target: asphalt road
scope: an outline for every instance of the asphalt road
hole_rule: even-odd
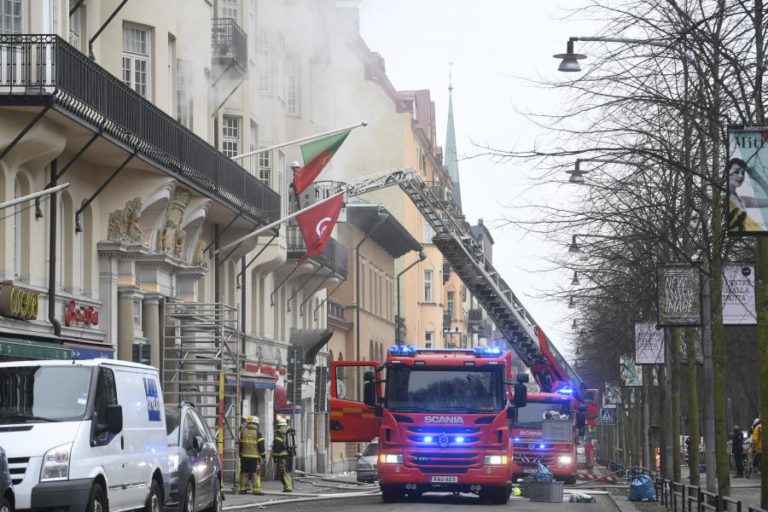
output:
[[[290,499],[287,503],[270,504],[263,510],[273,510],[279,512],[284,510],[314,512],[328,511],[329,512],[369,510],[379,512],[396,512],[409,511],[416,512],[427,511],[458,512],[476,512],[480,510],[513,510],[517,512],[577,511],[602,512],[614,512],[618,510],[609,498],[603,497],[595,504],[547,503],[535,503],[523,498],[512,498],[506,506],[481,504],[476,497],[469,495],[426,495],[417,500],[411,500],[399,503],[389,504],[383,503],[379,494],[368,497],[333,499],[321,501],[293,502]],[[256,510],[264,503],[254,505],[254,508],[244,510]]]

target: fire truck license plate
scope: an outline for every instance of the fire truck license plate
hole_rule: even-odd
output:
[[[458,477],[456,476],[431,476],[430,482],[435,483],[457,483],[458,481]]]
[[[523,472],[527,474],[530,473],[535,473],[537,470],[537,468],[525,468],[524,467]]]

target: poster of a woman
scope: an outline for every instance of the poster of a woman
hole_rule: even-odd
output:
[[[756,215],[749,209],[760,209],[768,207],[768,183],[765,178],[752,167],[748,166],[746,162],[739,158],[731,158],[726,165],[726,171],[728,176],[729,190],[728,226],[729,232],[757,232],[766,231],[766,227],[761,221],[762,215]],[[758,186],[765,197],[761,198],[746,195],[743,186],[747,176],[752,184]]]

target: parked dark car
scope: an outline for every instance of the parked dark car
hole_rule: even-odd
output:
[[[15,500],[13,486],[7,458],[6,459],[6,454],[2,447],[0,447],[0,512],[14,512]]]
[[[222,471],[214,437],[196,407],[189,403],[184,403],[180,406],[166,406],[166,423],[168,435],[169,455],[170,493],[167,508],[175,512],[194,512],[206,510],[212,512],[221,512],[223,499],[221,489]]]

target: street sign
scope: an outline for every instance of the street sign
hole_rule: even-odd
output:
[[[601,408],[600,413],[600,424],[615,424],[616,408]]]

